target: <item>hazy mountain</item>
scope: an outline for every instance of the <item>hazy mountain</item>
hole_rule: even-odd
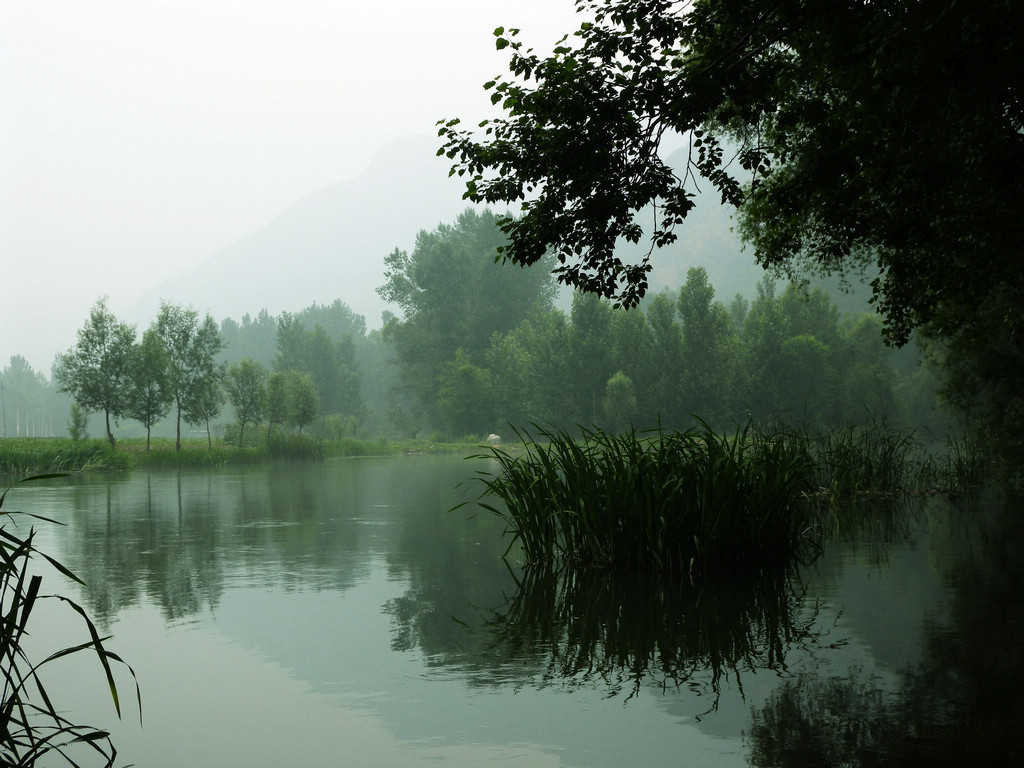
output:
[[[690,213],[683,225],[676,230],[678,237],[676,242],[655,252],[652,257],[653,271],[650,277],[651,290],[656,292],[666,287],[676,289],[685,283],[688,270],[694,266],[703,266],[715,291],[715,298],[727,305],[738,292],[751,300],[755,297],[757,284],[766,274],[765,270],[756,264],[752,248],[743,249],[743,245],[734,231],[733,209],[722,205],[718,194],[707,181],[702,183],[702,192],[697,196],[696,206]],[[859,276],[850,273],[845,281],[839,277],[810,277],[811,284],[826,289],[842,312],[873,311],[868,302],[872,291]],[[685,150],[678,150],[666,159],[681,175],[686,163]]]
[[[655,292],[665,287],[676,289],[685,283],[688,269],[701,265],[707,272],[709,281],[715,288],[715,298],[727,304],[737,292],[751,299],[756,293],[757,282],[765,275],[764,270],[755,264],[752,251],[743,252],[740,240],[733,232],[732,209],[722,206],[712,193],[706,192],[698,197],[697,204],[685,221],[676,231],[678,238],[675,243],[655,251],[652,257],[653,271],[650,279],[651,287]]]
[[[435,155],[437,140],[428,136],[397,140],[380,151],[363,174],[305,196],[257,232],[243,238],[196,267],[149,290],[127,311],[125,319],[146,327],[156,315],[161,299],[195,307],[220,319],[266,310],[275,315],[283,311],[297,312],[315,302],[327,304],[341,298],[355,312],[364,316],[370,328],[379,327],[381,312],[388,308],[375,292],[384,280],[384,257],[397,247],[411,251],[418,231],[453,221],[466,206],[461,179],[448,177],[448,160]],[[651,291],[682,286],[690,266],[705,266],[717,298],[727,303],[737,291],[751,298],[764,271],[755,265],[751,252],[742,253],[738,238],[733,234],[729,209],[720,206],[713,193],[705,193],[679,232],[679,241],[655,254]]]
[[[234,243],[198,266],[150,289],[126,313],[128,320],[146,325],[156,316],[161,299],[192,306],[217,318],[240,318],[244,313],[298,311],[314,302],[329,303],[339,298],[365,317],[371,327],[378,327],[384,304],[375,291],[383,283],[384,257],[396,248],[412,249],[417,232],[453,220],[468,205],[461,198],[463,187],[448,175],[447,159],[436,157],[437,139],[418,137],[395,141],[380,151],[364,173],[303,197],[260,230]]]

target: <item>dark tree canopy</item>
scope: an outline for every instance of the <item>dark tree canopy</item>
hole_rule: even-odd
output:
[[[559,280],[633,306],[647,290],[649,262],[625,263],[614,254],[616,242],[648,239],[652,248],[671,242],[691,207],[695,191],[709,185],[739,210],[742,232],[761,264],[787,273],[860,271],[870,280],[890,340],[901,345],[918,326],[946,336],[975,322],[977,306],[996,300],[1006,311],[1002,336],[1016,334],[1024,268],[1017,251],[1024,235],[1024,101],[1024,49],[1021,38],[1024,5],[1016,0],[694,0],[576,0],[584,24],[545,58],[523,48],[515,30],[496,29],[497,47],[510,52],[509,74],[485,84],[505,115],[468,132],[455,120],[440,122],[441,150],[467,180],[467,198],[476,202],[522,202],[522,216],[501,221],[509,242],[502,255],[518,264],[533,264],[547,252],[556,254]],[[669,134],[690,141],[689,167],[675,172],[660,159],[658,149]]]

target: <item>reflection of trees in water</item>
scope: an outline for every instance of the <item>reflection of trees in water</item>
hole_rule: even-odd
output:
[[[872,678],[853,672],[845,678],[822,678],[804,674],[781,684],[761,709],[753,711],[749,739],[752,764],[759,768],[803,766],[988,766],[1017,764],[1020,760],[1020,731],[1024,716],[1021,692],[1024,688],[1024,566],[1018,553],[1024,540],[1024,519],[1019,514],[1019,501],[1005,499],[971,511],[970,532],[965,534],[964,518],[952,515],[953,527],[960,535],[960,556],[945,560],[942,574],[951,589],[951,626],[931,621],[922,661],[902,674],[896,690],[881,690]]]
[[[472,471],[460,456],[330,461],[322,464],[280,464],[220,470],[170,471],[76,477],[69,493],[73,524],[64,529],[64,559],[87,583],[82,599],[98,622],[110,624],[124,608],[148,604],[157,605],[168,622],[216,608],[226,589],[254,584],[288,590],[347,590],[365,578],[377,556],[385,555],[394,578],[410,577],[419,593],[439,594],[431,580],[443,573],[447,585],[463,580],[457,565],[468,558],[497,562],[502,550],[499,521],[480,517],[471,522],[444,512],[463,499],[452,489]],[[486,592],[494,582],[471,578],[466,588]],[[479,604],[494,605],[489,592]]]
[[[889,681],[856,670],[836,678],[806,659],[808,650],[824,661],[823,650],[844,640],[828,632],[830,614],[805,595],[800,579],[781,573],[695,585],[621,577],[599,571],[508,571],[504,598],[494,573],[459,570],[457,552],[440,547],[423,560],[408,592],[386,606],[394,621],[393,649],[421,648],[431,666],[460,672],[470,684],[495,687],[554,686],[603,689],[629,698],[645,686],[711,693],[711,710],[726,679],[742,691],[746,671],[768,668],[787,675],[753,716],[746,737],[755,766],[1006,765],[1019,760],[1018,735],[1024,712],[1019,693],[1024,687],[1024,563],[1018,556],[1024,537],[1024,517],[1015,517],[1013,503],[997,508],[966,504],[954,509],[937,499],[925,503],[862,504],[844,520],[838,539],[856,541],[862,557],[832,562],[837,566],[886,570],[891,546],[903,549],[927,541],[929,563],[948,585],[951,603],[926,626],[922,661]]]
[[[182,490],[181,477],[165,476],[155,485],[147,475],[144,489],[133,483],[116,484],[105,477],[101,492],[104,498],[102,512],[96,509],[96,486],[85,485],[75,497],[75,506],[79,511],[67,541],[68,555],[86,584],[83,597],[93,615],[104,624],[111,622],[124,609],[149,601],[159,606],[166,620],[173,621],[216,606],[223,591],[223,564],[218,554],[222,540],[222,528],[216,515],[208,514],[209,504],[196,504],[196,494]]]
[[[916,699],[908,695],[915,686],[911,685],[900,695],[886,693],[874,679],[853,673],[847,678],[817,678],[812,675],[802,675],[786,681],[773,693],[764,707],[753,712],[748,739],[751,745],[751,763],[758,768],[808,766],[822,767],[892,765],[941,765],[950,763],[935,759],[945,750],[937,747],[945,741],[960,738],[958,707],[938,706],[927,698]],[[959,754],[954,765],[970,765]]]
[[[109,625],[121,610],[148,602],[157,605],[168,622],[216,608],[230,579],[258,579],[262,585],[281,584],[287,588],[347,588],[367,569],[370,554],[365,544],[368,527],[338,511],[357,504],[363,486],[349,477],[324,473],[318,484],[296,483],[292,472],[271,470],[259,472],[239,472],[224,478],[208,472],[149,473],[121,483],[105,476],[96,482],[84,482],[73,491],[74,525],[68,527],[66,559],[87,584],[82,598],[97,621]]]

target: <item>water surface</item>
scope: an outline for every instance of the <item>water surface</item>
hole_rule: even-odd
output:
[[[938,500],[911,514],[880,511],[800,573],[752,582],[722,577],[713,584],[654,584],[597,573],[536,575],[503,558],[502,522],[471,507],[447,511],[478,490],[455,487],[489,465],[446,456],[410,456],[251,468],[82,476],[12,491],[11,506],[68,521],[66,528],[43,527],[40,543],[87,581],[84,592],[49,581],[47,589],[71,591],[114,638],[109,645],[133,665],[143,690],[144,724],[140,727],[131,704],[118,724],[95,665],[64,665],[50,692],[82,721],[111,728],[121,764],[148,766],[406,765],[613,766],[880,764],[883,754],[909,765],[923,753],[951,760],[950,743],[985,743],[998,756],[1020,721],[1021,568],[1012,557],[1011,537]],[[36,627],[36,637],[84,639],[69,614],[49,610]]]

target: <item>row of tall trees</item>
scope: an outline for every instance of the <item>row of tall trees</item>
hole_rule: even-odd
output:
[[[181,449],[181,423],[203,426],[212,444],[210,424],[220,414],[227,396],[242,427],[267,416],[269,432],[276,425],[290,425],[301,431],[322,415],[338,415],[351,430],[363,413],[360,376],[353,334],[365,334],[365,322],[340,301],[328,307],[313,306],[296,315],[284,313],[276,319],[261,311],[255,324],[246,316],[241,324],[226,319],[220,329],[209,314],[202,318],[196,310],[164,302],[155,321],[138,339],[135,327],[116,318],[104,297],[95,304],[78,336],[78,344],[57,358],[53,379],[59,391],[73,396],[72,433],[83,434],[85,414],[102,413],[106,438],[114,445],[113,427],[121,420],[137,420],[146,430],[148,447],[152,429],[173,413],[176,448]],[[258,358],[228,356],[230,342]],[[308,329],[300,318],[313,319],[315,326]]]
[[[467,210],[451,225],[442,224],[432,231],[420,231],[411,254],[397,249],[386,258],[385,282],[377,292],[401,311],[402,317],[392,316],[383,329],[383,338],[394,349],[402,395],[393,402],[392,421],[410,434],[427,425],[443,425],[454,434],[478,431],[490,406],[464,394],[475,389],[493,334],[509,332],[529,317],[541,314],[552,308],[556,292],[549,261],[545,270],[499,269],[495,262],[504,239],[493,213]]]
[[[442,374],[442,387],[453,401],[475,401],[480,420],[472,428],[465,413],[455,427],[472,431],[497,428],[503,422],[559,425],[596,424],[611,429],[692,426],[695,417],[723,427],[750,417],[761,420],[784,419],[819,426],[862,420],[866,414],[902,421],[909,419],[912,401],[929,400],[913,407],[916,418],[934,406],[934,389],[913,380],[916,369],[901,372],[894,352],[882,343],[880,318],[869,314],[841,318],[829,296],[819,289],[807,291],[792,283],[778,296],[771,280],[762,282],[753,303],[736,296],[729,306],[715,300],[704,268],[694,268],[679,293],[661,292],[634,311],[615,310],[609,302],[591,294],[576,294],[569,316],[556,309],[527,320],[508,333],[495,335],[482,364],[473,369],[459,359]]]
[[[403,311],[386,326],[384,337],[394,345],[401,383],[419,419],[404,419],[405,429],[437,428],[454,437],[500,430],[506,423],[563,426],[594,424],[614,429],[657,426],[689,427],[695,416],[719,427],[751,416],[758,419],[784,418],[820,425],[860,420],[868,413],[892,419],[932,418],[935,388],[926,372],[915,367],[911,352],[896,353],[883,343],[881,319],[871,312],[843,317],[827,293],[790,283],[780,295],[770,278],[762,281],[752,302],[738,295],[727,305],[717,300],[704,268],[692,268],[682,289],[646,298],[636,310],[625,311],[593,294],[576,294],[568,314],[555,306],[555,287],[550,269],[527,270],[495,261],[502,238],[496,216],[468,211],[456,223],[419,236],[412,255],[397,251],[388,258],[387,281],[379,292]]]
[[[564,426],[595,424],[613,429],[690,426],[696,416],[720,427],[745,418],[787,418],[817,425],[854,420],[870,413],[938,429],[948,426],[934,411],[936,384],[927,367],[917,366],[917,352],[884,347],[879,316],[869,313],[843,315],[824,291],[762,281],[752,301],[738,295],[720,302],[703,268],[691,269],[682,288],[646,297],[635,310],[620,310],[591,293],[559,298],[552,268],[526,269],[500,263],[501,221],[489,212],[468,210],[453,223],[419,235],[411,253],[397,250],[387,257],[385,280],[379,291],[402,314],[387,315],[384,329],[367,333],[364,320],[340,301],[274,317],[265,311],[218,325],[193,310],[166,303],[140,339],[99,300],[79,334],[78,344],[58,359],[53,379],[84,411],[102,414],[106,436],[113,443],[113,426],[120,419],[138,420],[148,434],[172,412],[176,445],[181,446],[181,422],[209,427],[227,401],[233,406],[243,439],[253,424],[302,430],[318,422],[336,434],[413,434],[436,431],[454,438],[504,430],[507,423]]]
[[[62,432],[64,419],[70,405],[69,397],[55,389],[45,373],[34,370],[24,356],[15,354],[11,356],[8,363],[0,372],[0,437],[50,437]]]
[[[278,353],[278,328],[280,324],[292,322],[305,329],[321,329],[332,342],[341,342],[346,336],[357,346],[367,335],[365,317],[354,312],[344,301],[338,299],[329,304],[314,303],[297,312],[272,315],[267,309],[261,309],[253,316],[247,313],[239,320],[224,318],[219,329],[226,345],[221,359],[228,363],[236,363],[245,358],[261,363],[269,368],[274,367]]]
[[[355,345],[351,334],[344,334],[335,342],[321,324],[309,330],[293,315],[283,313],[277,323],[277,352],[274,363],[275,371],[308,376],[314,384],[322,405],[323,413],[358,416],[361,410],[361,378],[355,358]]]
[[[59,390],[70,394],[82,411],[103,413],[107,439],[113,448],[115,442],[112,427],[120,419],[138,420],[147,429],[147,447],[152,426],[174,410],[176,426],[176,450],[181,447],[181,423],[205,424],[209,435],[209,422],[219,413],[223,400],[216,357],[223,345],[216,323],[208,313],[202,320],[196,310],[164,302],[156,319],[137,342],[135,327],[118,319],[108,307],[106,298],[101,298],[92,308],[87,322],[79,332],[77,345],[58,357],[53,376]]]
[[[269,374],[273,372],[308,378],[313,382],[319,403],[319,414],[341,417],[349,423],[364,423],[369,415],[363,392],[363,368],[372,366],[374,355],[367,347],[372,346],[367,337],[364,317],[356,314],[340,299],[328,305],[313,304],[297,313],[283,312],[276,317],[261,309],[255,319],[246,314],[239,323],[228,318],[222,322],[221,332],[227,346],[221,360],[228,365],[238,364],[245,360],[259,364]]]
[[[262,363],[244,357],[239,363],[233,364],[227,369],[225,388],[236,415],[239,429],[237,443],[240,450],[245,444],[245,430],[247,425],[256,425],[266,421],[266,436],[269,441],[274,425],[287,425],[295,427],[301,435],[303,428],[313,423],[321,410],[321,400],[312,376],[291,371],[276,371],[269,373]]]

